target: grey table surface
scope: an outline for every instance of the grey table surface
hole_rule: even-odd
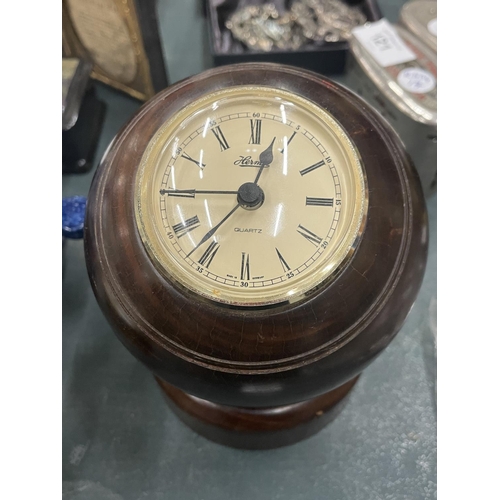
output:
[[[62,488],[64,499],[94,500],[185,499],[309,499],[362,500],[431,499],[436,497],[436,229],[436,199],[435,195],[427,201],[430,221],[430,245],[428,262],[422,288],[402,330],[380,357],[364,371],[345,408],[332,424],[307,440],[288,447],[266,451],[235,450],[213,443],[196,434],[179,421],[167,406],[151,374],[120,343],[105,320],[92,293],[86,271],[82,240],[69,240],[65,249],[66,266],[62,284],[63,299],[62,334],[63,413]],[[207,47],[206,28],[197,0],[161,0],[158,5],[164,49],[171,83],[211,66]],[[137,101],[103,86],[98,86],[98,95],[108,106],[96,157],[96,164],[113,137],[140,105]],[[87,194],[95,168],[87,174],[62,176],[63,196]],[[388,20],[396,21],[402,1],[379,0],[379,4]]]

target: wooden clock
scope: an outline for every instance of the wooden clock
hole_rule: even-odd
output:
[[[157,94],[125,125],[109,147],[97,171],[88,198],[85,234],[86,259],[90,278],[98,302],[117,335],[130,352],[151,369],[174,411],[192,428],[213,440],[236,447],[263,448],[285,445],[312,435],[333,418],[363,369],[388,345],[401,327],[417,295],[425,269],[428,242],[426,209],[419,180],[399,138],[376,111],[349,90],[317,74],[283,65],[252,63],[220,67],[182,81]]]

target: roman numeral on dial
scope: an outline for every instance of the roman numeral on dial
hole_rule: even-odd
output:
[[[279,260],[282,266],[284,272],[290,271],[290,267],[289,266],[277,248],[275,248]]]
[[[262,121],[263,120],[259,119],[254,120],[250,119],[251,133],[249,144],[260,144],[261,138],[261,127]]]
[[[303,176],[324,165],[325,165],[325,161],[323,160],[321,160],[321,161],[310,166],[300,171],[300,174]]]
[[[292,140],[296,134],[296,131],[294,131],[292,135],[290,137],[287,142],[287,147],[289,146]],[[283,153],[284,151],[284,149],[280,149],[280,152]]]
[[[211,130],[217,139],[219,143],[220,149],[222,151],[229,149],[229,146],[225,137],[222,132],[222,131],[219,126],[217,126],[211,129]]]
[[[241,268],[240,279],[243,280],[250,280],[250,269],[249,258],[249,254],[242,252]]]
[[[199,167],[203,169],[206,165],[198,161],[191,157],[186,153],[182,153],[184,154],[181,154],[181,157],[196,164]]]
[[[199,264],[207,268],[208,269],[213,259],[217,253],[220,247],[219,243],[215,242],[217,241],[212,241],[209,246],[203,254],[198,262],[199,262]]]
[[[326,206],[333,207],[333,198],[322,198],[310,197],[306,197],[306,206]]]
[[[314,233],[306,228],[299,224],[297,231],[305,238],[314,245],[317,246],[321,243],[322,239]]]
[[[195,229],[200,225],[200,220],[199,222],[198,216],[194,216],[171,227],[177,236],[179,238],[183,236],[189,232]]]

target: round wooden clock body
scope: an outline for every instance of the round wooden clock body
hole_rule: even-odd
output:
[[[152,371],[177,412],[189,424],[212,439],[237,446],[260,447],[285,444],[314,433],[334,414],[333,409],[349,391],[361,371],[384,349],[400,329],[416,297],[425,271],[427,248],[427,217],[419,180],[398,136],[374,110],[352,92],[318,75],[291,67],[254,63],[212,69],[171,86],[146,103],[122,129],[108,149],[95,176],[88,200],[85,236],[87,266],[96,298],[122,343]]]

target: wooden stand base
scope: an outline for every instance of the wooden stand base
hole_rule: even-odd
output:
[[[179,418],[196,432],[213,441],[231,447],[247,449],[270,449],[292,444],[314,435],[337,416],[347,401],[346,397],[357,381],[359,375],[341,386],[316,398],[287,406],[253,409],[220,405],[190,395],[178,389],[159,378],[155,377],[163,392],[169,405]]]

